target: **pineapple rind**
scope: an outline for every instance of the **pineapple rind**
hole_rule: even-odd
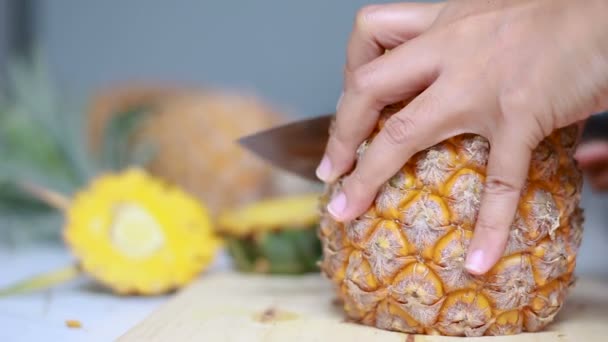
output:
[[[543,330],[554,318],[561,308],[572,280],[577,254],[581,241],[583,217],[580,202],[582,177],[573,156],[578,134],[577,127],[571,126],[557,130],[543,141],[533,153],[528,179],[523,190],[504,256],[487,275],[473,276],[464,270],[464,260],[478,214],[490,145],[487,140],[479,136],[468,134],[453,137],[417,154],[390,180],[384,184],[370,209],[355,221],[344,223],[335,222],[325,209],[325,204],[340,187],[340,181],[327,186],[321,201],[321,221],[319,234],[323,247],[322,271],[334,284],[348,319],[383,329],[413,333],[428,333],[456,336],[507,335]],[[385,108],[376,130],[362,146],[366,146],[380,129],[387,118],[401,108],[401,104]],[[358,159],[365,153],[365,147],[358,150]]]

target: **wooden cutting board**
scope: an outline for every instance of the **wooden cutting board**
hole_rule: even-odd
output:
[[[335,303],[329,283],[319,275],[293,277],[248,275],[231,272],[207,274],[180,292],[163,306],[121,337],[119,341],[262,341],[347,341],[418,342],[463,341],[463,339],[438,336],[410,335],[386,331],[345,322],[339,307]],[[547,332],[503,337],[483,337],[474,341],[517,341],[521,342],[536,341],[608,341],[608,281],[584,278],[579,280],[555,322]]]

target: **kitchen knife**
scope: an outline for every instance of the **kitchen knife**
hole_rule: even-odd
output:
[[[324,153],[329,136],[330,125],[335,115],[332,113],[298,121],[275,127],[243,137],[238,140],[239,144],[276,167],[310,180],[319,181],[315,174],[316,169]]]

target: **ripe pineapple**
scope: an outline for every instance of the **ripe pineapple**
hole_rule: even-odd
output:
[[[179,93],[182,89],[167,87],[148,85],[130,85],[128,86],[117,86],[102,90],[95,94],[91,100],[87,109],[88,114],[87,121],[87,137],[89,146],[93,151],[98,151],[103,143],[103,139],[106,129],[111,121],[115,116],[129,111],[138,108],[146,107],[153,108],[159,105],[166,99]]]
[[[276,184],[277,177],[268,165],[240,147],[235,141],[242,136],[276,125],[283,117],[276,111],[254,97],[210,89],[167,88],[148,86],[128,86],[108,89],[94,97],[89,108],[89,122],[88,131],[91,138],[90,144],[95,151],[101,143],[101,136],[110,118],[137,108],[149,109],[149,113],[133,133],[134,145],[148,144],[153,146],[154,152],[146,168],[152,174],[186,190],[205,203],[212,213],[216,214],[225,209],[248,203],[279,192],[281,184]]]
[[[317,263],[321,257],[321,246],[317,234],[319,215],[317,208],[319,193],[280,196],[259,201],[234,210],[227,210],[218,217],[217,230],[225,240],[227,249],[232,258],[237,269],[244,272],[280,274],[297,274],[318,271]]]
[[[389,181],[385,183],[370,209],[356,220],[344,224],[334,221],[324,208],[332,194],[340,189],[340,181],[327,187],[322,199],[322,210],[319,234],[323,245],[322,271],[334,283],[348,317],[354,321],[384,329],[411,333],[468,336],[517,334],[523,331],[539,331],[552,321],[561,308],[573,279],[577,251],[581,243],[583,216],[579,206],[582,183],[582,177],[572,157],[578,134],[575,126],[557,130],[536,148],[504,256],[490,272],[483,276],[473,276],[464,270],[464,259],[478,212],[489,150],[488,141],[480,136],[463,135],[452,138],[417,154]],[[370,139],[378,132],[387,118],[401,108],[401,104],[387,107]],[[365,152],[365,142],[358,151],[359,156]]]

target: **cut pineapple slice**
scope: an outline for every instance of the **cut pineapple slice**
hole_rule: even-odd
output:
[[[140,170],[132,169],[120,174],[109,174],[98,178],[87,188],[76,195],[66,213],[67,223],[64,233],[65,240],[78,259],[82,268],[101,282],[119,293],[156,294],[167,292],[188,282],[208,266],[220,245],[220,239],[213,230],[209,214],[199,202],[175,188],[166,187]]]
[[[218,218],[218,231],[225,239],[228,252],[231,256],[237,270],[245,272],[291,274],[299,274],[318,270],[317,263],[321,255],[321,248],[317,233],[319,217],[318,206],[319,194],[306,194],[302,195],[272,198],[233,210],[224,211]]]

